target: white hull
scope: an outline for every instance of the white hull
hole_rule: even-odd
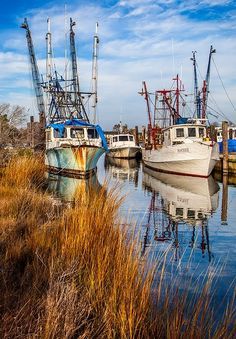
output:
[[[144,164],[152,169],[157,171],[175,174],[204,177],[208,177],[211,173],[215,165],[219,158],[218,148],[218,144],[216,142],[213,146],[208,143],[192,142],[182,144],[167,146],[163,146],[159,149],[155,150],[150,150],[142,149],[142,156]]]
[[[141,151],[141,148],[138,146],[122,146],[120,147],[112,147],[110,148],[108,153],[107,156],[114,158],[123,158],[127,159],[136,158],[137,154]]]

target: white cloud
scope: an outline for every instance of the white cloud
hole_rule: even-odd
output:
[[[220,73],[232,101],[236,104],[235,100],[236,72],[233,66],[236,52],[235,33],[235,13],[229,9],[226,20],[225,14],[215,20],[207,21],[202,17],[193,19],[187,15],[187,11],[194,12],[205,6],[226,5],[229,1],[206,0],[199,2],[195,0],[183,1],[179,6],[173,1],[133,0],[126,1],[122,0],[112,7],[106,8],[99,2],[88,5],[80,5],[74,6],[72,2],[67,9],[67,18],[71,16],[77,21],[76,30],[76,38],[79,62],[81,85],[85,91],[90,88],[92,39],[96,21],[99,21],[100,49],[99,72],[99,116],[103,126],[107,129],[119,120],[121,115],[124,122],[128,122],[130,126],[136,124],[143,125],[146,121],[146,109],[144,99],[136,93],[141,89],[141,80],[146,80],[151,90],[170,86],[171,79],[176,72],[182,73],[186,89],[192,93],[193,74],[192,65],[190,59],[192,50],[197,50],[197,59],[201,73],[205,75],[209,50],[211,43],[217,49],[217,53],[214,57]],[[4,41],[2,32],[3,49],[0,53],[0,86],[0,100],[25,102],[32,112],[36,111],[35,106],[29,104],[33,94],[32,86],[29,81],[30,77],[25,36],[24,31],[17,28],[6,33]],[[64,7],[55,5],[51,7],[32,10],[28,12],[30,26],[39,63],[40,72],[44,74],[45,66],[45,44],[46,22],[47,17],[51,17],[55,62],[60,73],[64,74],[64,49],[65,43],[64,20]],[[225,113],[233,120],[233,113],[232,108],[223,90],[213,64],[210,85],[211,94]]]

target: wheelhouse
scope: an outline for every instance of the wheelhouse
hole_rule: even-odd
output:
[[[187,142],[188,139],[195,141],[202,141],[207,139],[207,133],[205,125],[183,124],[179,124],[181,125],[174,125],[167,128],[163,130],[164,136],[164,145],[172,145],[179,144]]]
[[[98,132],[97,132],[96,128],[70,125],[68,126],[63,127],[65,128],[50,127],[46,129],[46,141],[63,141],[67,140],[76,141],[84,141],[93,139],[98,140],[99,138]]]
[[[110,138],[110,146],[120,145],[127,144],[133,144],[131,145],[135,144],[134,137],[133,135],[127,134],[118,134],[120,135],[115,135]]]

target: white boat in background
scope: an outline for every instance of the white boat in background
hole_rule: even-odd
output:
[[[172,220],[179,221],[183,221],[197,225],[199,220],[205,220],[217,209],[219,201],[219,185],[217,184],[212,176],[205,178],[197,178],[189,177],[187,181],[183,176],[176,175],[172,175],[165,173],[159,173],[150,169],[145,167],[143,175],[143,185],[152,191],[159,192],[163,200],[163,210],[170,216]]]
[[[236,140],[236,126],[229,126],[228,129],[228,139],[231,140]],[[222,127],[216,127],[216,132],[217,142],[221,142],[223,141],[222,134]]]
[[[135,144],[134,136],[130,134],[118,134],[113,136],[112,136],[109,141],[109,151],[107,155],[110,157],[115,158],[129,159],[136,158],[141,151],[141,147]]]

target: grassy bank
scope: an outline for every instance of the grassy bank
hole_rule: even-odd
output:
[[[119,227],[119,208],[121,201],[116,189],[109,190],[105,187],[96,192],[90,187],[87,192],[83,190],[77,192],[76,200],[73,206],[64,208],[40,188],[44,186],[44,169],[43,160],[39,157],[21,157],[13,159],[0,178],[0,259],[2,264],[0,276],[1,300],[0,304],[1,326],[0,337],[79,338],[220,338],[233,338],[233,309],[229,306],[226,315],[217,323],[210,307],[211,303],[209,294],[211,278],[209,278],[198,298],[193,298],[189,301],[187,292],[179,292],[177,288],[169,289],[163,286],[164,265],[157,282],[153,280],[153,272],[146,273],[144,261],[140,262],[135,242],[127,237],[125,227]],[[164,289],[164,296],[159,292]]]

